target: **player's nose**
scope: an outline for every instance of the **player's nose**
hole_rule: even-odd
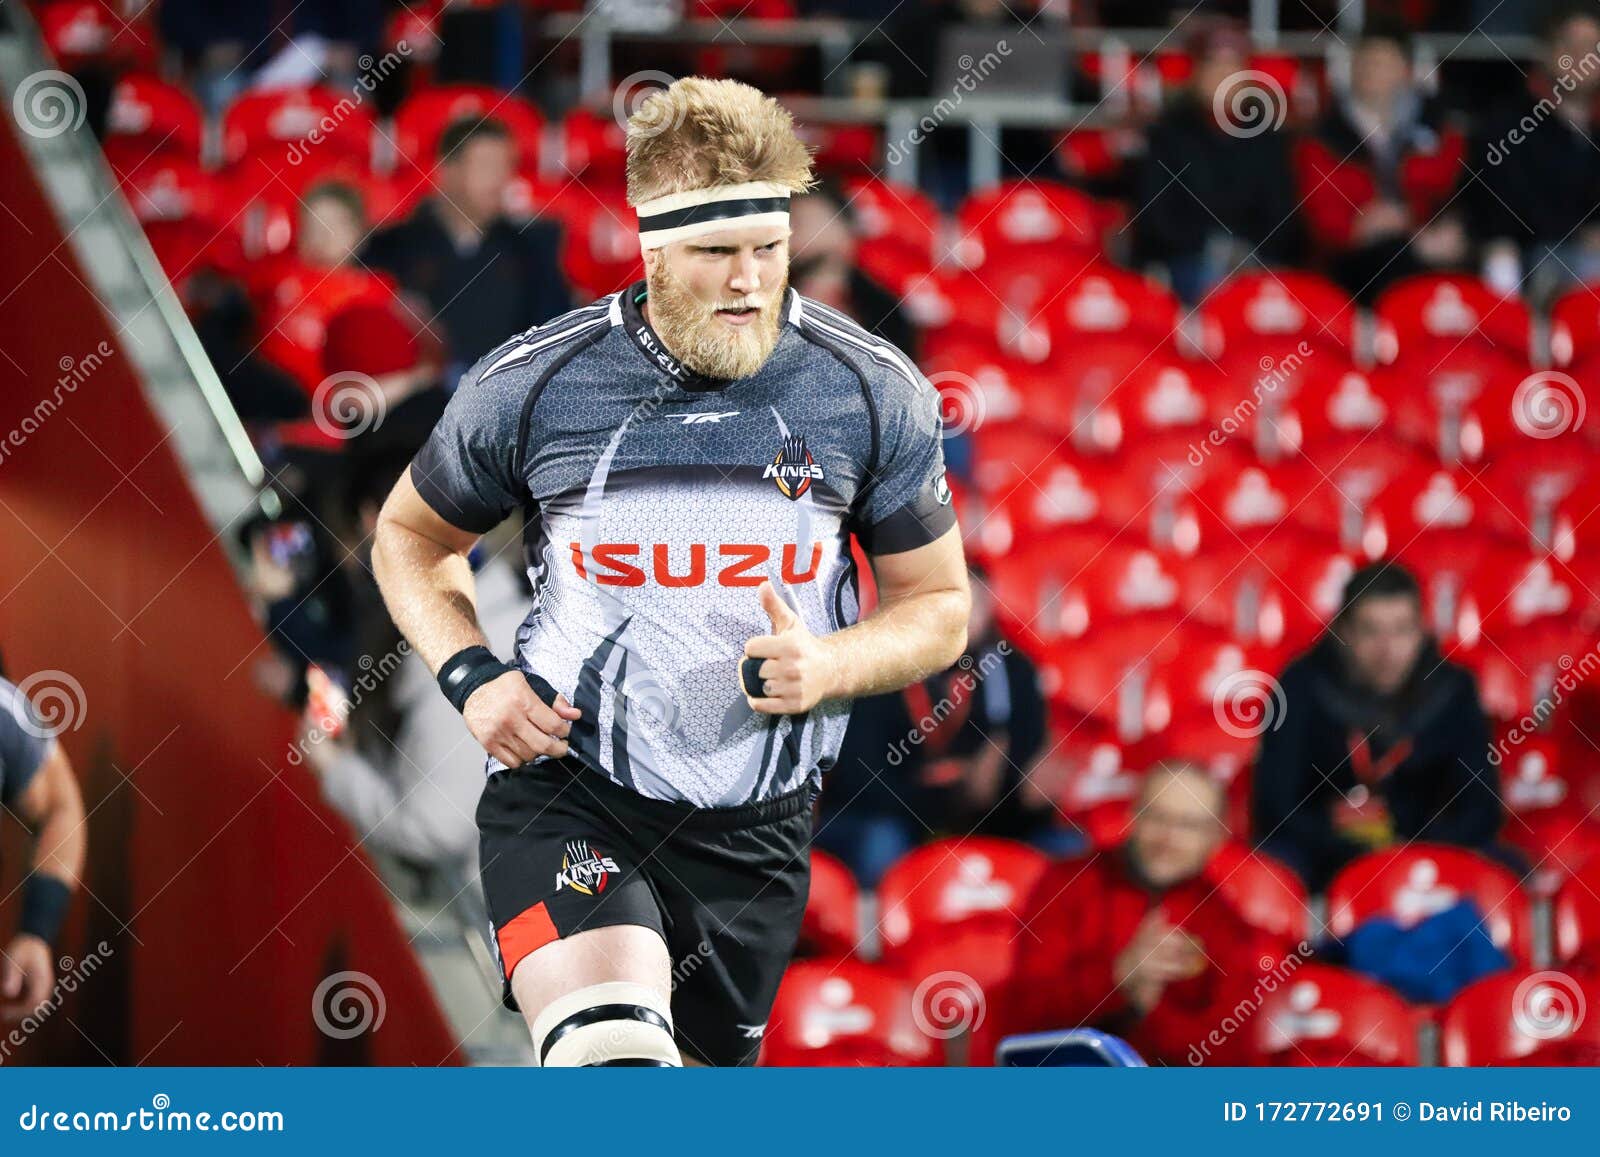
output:
[[[731,289],[740,294],[759,291],[761,285],[760,264],[753,250],[744,248],[735,259],[735,267],[730,284]]]

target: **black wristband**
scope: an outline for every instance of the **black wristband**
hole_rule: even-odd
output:
[[[57,877],[34,871],[24,881],[19,933],[36,936],[53,946],[59,934],[70,904],[71,888],[65,881]]]
[[[469,697],[482,685],[514,669],[501,661],[486,647],[479,645],[465,648],[449,658],[440,668],[437,677],[438,686],[458,712],[463,711]]]

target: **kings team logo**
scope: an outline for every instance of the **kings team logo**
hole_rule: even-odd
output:
[[[569,887],[582,894],[592,896],[602,893],[606,888],[610,875],[619,871],[617,864],[613,859],[592,849],[586,840],[573,840],[566,843],[561,869],[556,876],[556,891]]]
[[[823,478],[823,467],[816,463],[807,449],[803,435],[791,435],[786,437],[777,455],[764,469],[763,478],[773,480],[781,493],[791,500],[796,500],[806,493],[812,482]]]

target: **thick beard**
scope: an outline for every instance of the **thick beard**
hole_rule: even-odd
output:
[[[697,299],[684,282],[672,275],[664,256],[647,275],[650,323],[670,352],[689,370],[706,377],[729,380],[747,377],[757,372],[772,355],[779,337],[787,277],[771,292],[754,322],[738,328],[726,325],[716,317],[716,307],[729,303],[718,302],[708,305]]]

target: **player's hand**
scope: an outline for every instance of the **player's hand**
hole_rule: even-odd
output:
[[[745,644],[745,658],[762,660],[756,676],[762,681],[763,696],[751,696],[740,682],[750,706],[757,712],[768,714],[796,714],[806,712],[829,695],[833,684],[832,658],[826,646],[783,601],[769,580],[759,587],[759,598],[771,624],[771,634],[753,637]]]
[[[17,1023],[38,1009],[48,999],[54,979],[54,963],[49,945],[37,936],[23,934],[17,936],[5,949],[0,959],[0,1022]]]
[[[567,754],[571,723],[582,716],[561,693],[550,705],[543,702],[534,691],[521,671],[511,671],[479,687],[467,700],[463,715],[469,730],[489,754],[508,767],[518,767],[540,756],[558,757]]]

